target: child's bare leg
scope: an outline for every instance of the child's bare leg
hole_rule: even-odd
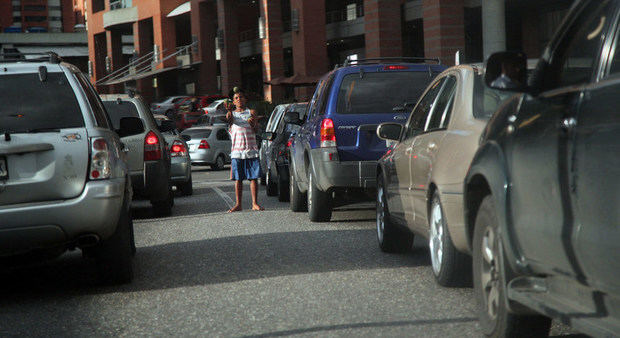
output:
[[[258,204],[258,200],[257,196],[258,192],[258,186],[257,181],[255,178],[254,180],[250,180],[250,184],[252,201],[252,210],[256,210],[261,211],[259,210],[264,210],[264,208]]]
[[[232,212],[241,211],[242,209],[242,199],[243,185],[243,181],[239,180],[235,181],[235,188],[236,204],[227,212]]]

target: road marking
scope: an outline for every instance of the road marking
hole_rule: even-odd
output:
[[[225,201],[229,207],[230,208],[234,207],[234,203],[232,199],[223,191],[220,188],[213,186],[212,189]]]

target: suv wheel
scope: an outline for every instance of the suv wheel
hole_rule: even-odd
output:
[[[389,212],[385,191],[383,178],[378,179],[376,202],[376,215],[377,235],[379,247],[383,252],[394,253],[403,253],[408,251],[413,245],[414,235],[410,232],[398,229],[391,219]]]
[[[289,201],[290,196],[289,195],[290,191],[289,190],[289,186],[283,177],[286,172],[282,171],[280,171],[278,175],[277,186],[278,200],[281,202],[285,202]]]
[[[511,271],[504,271],[506,265],[501,262],[500,245],[497,230],[498,218],[494,206],[491,195],[487,195],[482,202],[476,217],[473,244],[473,277],[475,298],[478,306],[478,314],[482,331],[486,336],[495,337],[524,337],[547,336],[551,323],[551,319],[543,316],[527,316],[510,313],[506,307],[505,298],[505,283],[503,276]]]
[[[326,222],[330,220],[332,215],[332,199],[331,194],[319,190],[315,183],[314,175],[310,168],[308,178],[308,186],[307,200],[309,217],[312,222]]]
[[[267,196],[276,196],[277,192],[277,187],[275,181],[274,183],[272,178],[271,171],[268,167],[266,174],[266,192]]]
[[[217,171],[222,170],[225,164],[224,156],[221,154],[217,156],[216,161],[215,163],[211,165],[211,169],[215,171]]]
[[[159,201],[153,201],[151,202],[154,214],[159,217],[169,216],[170,215],[172,211],[172,207],[174,204],[174,195],[172,189],[168,188],[168,195],[166,199]]]
[[[101,242],[96,246],[90,249],[96,260],[100,276],[104,283],[118,284],[127,283],[131,281],[133,277],[133,257],[135,253],[135,247],[133,235],[133,223],[128,210],[124,210],[120,217],[114,234],[109,238]]]
[[[177,186],[183,196],[188,196],[193,194],[193,184],[191,175],[190,174],[189,180]]]
[[[299,189],[292,166],[290,166],[289,173],[289,190],[290,198],[289,202],[291,211],[296,212],[302,212],[307,210],[306,198],[306,194],[302,193]]]
[[[431,259],[433,272],[438,283],[443,286],[465,286],[471,284],[471,257],[458,251],[454,246],[449,233],[438,192],[433,194],[429,218],[429,248]]]

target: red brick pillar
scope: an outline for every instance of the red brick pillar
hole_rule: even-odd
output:
[[[424,45],[425,47],[425,57],[430,58],[440,58],[443,64],[450,65],[454,64],[455,53],[459,50],[464,51],[465,42],[464,31],[464,0],[423,0]]]
[[[365,43],[366,55],[367,58],[402,56],[402,30],[401,7],[402,1],[398,0],[364,0]]]
[[[201,61],[198,71],[198,85],[196,89],[196,93],[205,94],[212,94],[218,92],[217,83],[217,64],[215,56],[215,42],[217,23],[217,16],[216,7],[214,3],[197,0],[191,0],[191,22],[192,38],[198,42],[198,47],[193,50],[198,51],[192,55],[194,61]]]
[[[222,93],[227,96],[229,92],[234,86],[241,86],[241,69],[239,49],[238,22],[237,17],[241,14],[237,10],[237,0],[217,0],[218,26],[223,33],[223,46],[221,46],[221,60],[220,64],[222,80]]]
[[[124,66],[123,62],[121,32],[117,30],[106,30],[107,57],[110,59],[110,69],[107,75],[120,69]],[[120,84],[108,86],[108,93],[119,93],[123,91],[123,86],[124,85]]]
[[[138,58],[142,57],[153,51],[153,38],[152,25],[150,20],[142,20],[134,23],[133,26],[134,48],[137,53]],[[151,76],[147,78],[136,80],[136,88],[140,95],[144,97],[147,102],[152,102],[154,95],[153,81]]]
[[[328,71],[328,65],[326,41],[325,1],[291,0],[291,8],[298,11],[299,25],[299,30],[292,29],[292,43],[294,70],[295,74],[310,76],[322,75]],[[302,87],[295,91],[298,99],[310,98],[314,92],[314,87]]]
[[[268,82],[276,78],[284,76],[284,64],[282,38],[281,1],[260,0],[260,10],[261,16],[264,20],[264,27],[265,35],[262,44],[263,78],[264,82]],[[264,84],[264,96],[266,101],[277,102],[283,98],[284,92],[282,86],[276,86],[269,84]]]
[[[175,53],[176,43],[176,35],[174,18],[169,18],[163,13],[153,16],[153,34],[154,44],[158,46],[159,50],[159,60],[163,60],[168,55]],[[157,66],[158,69],[176,66],[177,62],[175,58],[170,58]]]

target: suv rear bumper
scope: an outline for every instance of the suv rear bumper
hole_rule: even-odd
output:
[[[0,207],[0,217],[2,221],[0,227],[0,255],[7,255],[16,254],[34,249],[49,248],[69,243],[76,240],[78,236],[88,234],[95,234],[101,239],[107,239],[114,233],[123,206],[125,190],[125,178],[100,181],[87,182],[81,195],[73,199],[20,204]]]
[[[311,150],[311,160],[315,175],[318,188],[323,191],[327,191],[334,188],[353,188],[372,189],[376,188],[376,173],[377,161],[339,161],[337,150],[333,148],[320,148]],[[332,160],[330,160],[330,154],[332,154]]]

